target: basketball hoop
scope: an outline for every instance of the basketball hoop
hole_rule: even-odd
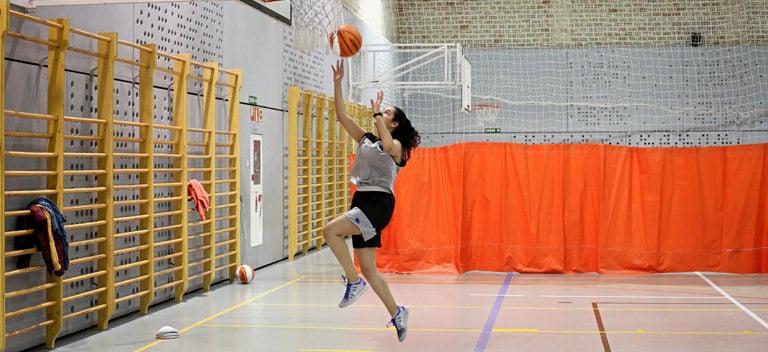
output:
[[[329,50],[328,37],[331,32],[342,23],[342,7],[338,4],[337,0],[290,0],[293,13],[293,18],[292,23],[294,31],[294,38],[293,47],[298,50],[308,52],[320,47]]]
[[[495,122],[497,116],[500,110],[500,106],[496,104],[476,104],[472,111],[477,117],[478,121],[478,125],[482,126],[487,123]]]

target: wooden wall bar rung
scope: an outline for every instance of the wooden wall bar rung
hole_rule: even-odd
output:
[[[182,241],[182,239],[170,239],[172,240],[160,241],[155,242],[155,247],[164,246],[172,245],[178,243]],[[154,259],[162,259],[166,257],[164,257],[158,257]],[[157,231],[162,231],[162,229],[158,227]],[[172,227],[176,228],[176,225]]]
[[[167,231],[172,230],[179,229],[183,226],[180,224],[174,224],[176,225],[172,225],[157,227],[156,226],[155,231],[159,232],[163,231]],[[164,243],[162,242],[157,242],[156,244],[159,246],[160,246]],[[172,241],[181,241],[177,239]]]
[[[41,190],[31,190],[9,191],[5,191],[4,193],[6,197],[13,197],[22,196],[26,197],[31,196],[54,195],[58,193],[58,190],[43,189]]]
[[[41,170],[23,171],[13,171],[9,170],[5,172],[5,176],[27,176],[25,177],[32,176],[49,176],[56,175],[58,174],[54,171]]]
[[[183,269],[180,267],[170,267],[170,268],[158,271],[155,273],[159,276],[161,276],[174,273],[179,271]],[[166,285],[158,286],[156,288],[157,290],[171,286],[172,286],[176,284],[181,281],[180,280],[176,280]],[[181,256],[180,252],[177,256],[173,256],[176,257]]]
[[[103,170],[99,170],[96,169],[92,170],[67,170],[63,171],[62,175],[101,175],[107,173]]]
[[[107,256],[103,254],[98,254],[100,255],[95,255],[87,257],[78,258],[72,259],[70,261],[70,265],[74,265],[93,261],[96,261],[100,259],[106,258]]]
[[[105,291],[105,288],[97,288],[91,291],[84,292],[70,296],[65,297],[64,300],[65,302],[69,302],[77,300],[83,298],[92,296],[95,294]],[[96,275],[92,277],[97,277],[105,274],[105,272],[101,272],[97,275]]]
[[[63,119],[66,122],[74,122],[86,124],[106,124],[110,122],[105,120],[94,118],[88,118],[69,116],[64,116]]]
[[[35,306],[22,309],[14,311],[6,312],[5,315],[8,318],[12,318],[21,315],[40,310],[41,309],[45,309],[50,307],[56,303],[52,302],[45,302],[43,303]]]
[[[145,291],[141,291],[143,292],[138,292],[133,294],[120,297],[115,299],[115,303],[119,303],[143,296],[147,295],[149,293]]]
[[[93,238],[91,239],[84,240],[78,241],[73,241],[69,242],[70,247],[84,246],[85,245],[97,244],[106,240],[102,238]]]
[[[148,184],[136,184],[134,185],[116,185],[112,187],[116,190],[125,190],[132,189],[138,190],[150,188]],[[132,200],[125,201],[115,202],[115,205],[122,205],[139,204],[148,202],[148,200],[142,199]]]
[[[6,292],[6,299],[8,299],[20,296],[31,294],[37,292],[44,291],[51,288],[55,286],[55,283],[47,283],[40,285],[36,286],[26,289]],[[38,271],[44,269],[44,267],[40,266]]]
[[[39,119],[48,120],[54,120],[58,119],[54,116],[47,114],[24,112],[8,110],[3,110],[5,115],[8,116],[13,116],[23,118]]]
[[[87,158],[85,157],[94,158],[103,158],[107,156],[107,154],[105,153],[92,153],[82,152],[78,153],[70,152],[65,152],[60,155],[62,155],[66,158]]]
[[[5,134],[6,137],[11,137],[32,138],[52,138],[54,134],[48,133],[40,133],[30,132],[10,131],[6,131]]]
[[[47,320],[29,327],[10,332],[5,335],[6,338],[8,338],[28,333],[29,332],[42,328],[48,328],[48,327],[56,324],[56,320]]]
[[[28,249],[16,250],[10,251],[6,251],[5,253],[5,257],[7,258],[20,256],[25,255],[33,254],[37,252],[37,250],[33,248]]]
[[[63,193],[67,194],[82,193],[86,193],[103,192],[107,190],[107,187],[101,186],[102,187],[98,187],[76,188],[68,188],[63,190]]]
[[[149,124],[141,122],[115,120],[113,125],[132,127],[140,127],[145,128],[149,126]]]
[[[70,212],[86,210],[98,209],[102,208],[106,206],[106,204],[87,204],[85,205],[71,206],[61,207],[61,211],[64,212]]]
[[[141,215],[127,216],[119,217],[115,217],[114,220],[116,222],[121,222],[132,221],[146,219],[150,216],[143,214]]]
[[[57,43],[47,40],[37,38],[30,36],[25,35],[18,33],[10,31],[6,33],[6,36],[23,40],[39,44],[52,48],[58,48],[59,46]]]
[[[148,157],[148,154],[140,153],[114,153],[113,155],[116,157],[135,158],[144,158]],[[146,172],[146,168],[141,170],[145,170]]]
[[[115,266],[115,270],[123,270],[141,266],[148,264],[148,261],[136,261],[138,262],[128,263],[130,264],[119,265]],[[145,249],[148,247],[142,247],[142,248],[135,250],[129,252],[136,252],[136,251]]]
[[[64,319],[70,319],[83,315],[97,311],[105,310],[107,306],[104,304],[96,306],[87,308],[86,308],[82,310],[74,312],[74,313],[67,314],[62,317]]]
[[[90,136],[70,135],[65,135],[64,138],[65,140],[69,140],[90,141],[100,141],[102,137],[94,136]]]
[[[144,173],[149,171],[146,169],[116,169],[112,172],[117,174],[140,173]]]
[[[56,157],[59,155],[54,152],[32,152],[12,151],[5,151],[4,154],[5,156],[14,157],[24,157],[31,158],[35,157],[42,158]]]
[[[120,281],[118,281],[114,284],[117,286],[123,286],[142,282],[142,281],[147,279],[149,277],[144,275],[145,276],[138,276],[133,278],[127,279]],[[146,261],[140,261],[135,263],[139,265],[140,266],[146,265],[150,262]]]
[[[116,233],[115,235],[115,239],[124,238],[126,237],[139,236],[145,235],[149,233],[149,230],[145,229],[141,230],[137,230],[128,232],[120,233]]]
[[[181,168],[157,168],[156,167],[155,172],[162,173],[178,173],[182,171]]]

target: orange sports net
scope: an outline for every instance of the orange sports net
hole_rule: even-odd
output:
[[[384,231],[378,261],[381,271],[461,273],[471,271],[572,273],[581,272],[620,273],[693,272],[768,273],[768,144],[688,148],[644,148],[591,144],[531,145],[507,143],[462,143],[441,147],[416,149],[408,165],[400,171],[395,188],[397,203],[392,221]]]

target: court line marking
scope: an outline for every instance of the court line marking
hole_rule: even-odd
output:
[[[506,294],[502,295],[496,294],[484,294],[477,293],[473,294],[469,294],[469,296],[486,296],[501,297],[499,296],[506,297],[525,297],[525,295],[523,294]]]
[[[641,308],[623,307],[601,307],[600,310],[605,311],[712,311],[723,312],[740,311],[739,307],[727,308],[695,307],[697,308],[683,307],[645,307]],[[514,310],[521,311],[525,310],[534,311],[592,311],[593,307],[577,307],[555,306],[550,307],[530,306],[503,306],[501,310]],[[677,304],[686,305],[725,305],[732,306],[731,302],[667,302],[663,303],[657,302],[608,302],[598,302],[602,304],[629,305],[673,305]],[[305,303],[268,303],[256,302],[250,304],[266,307],[337,307],[337,304]],[[410,305],[409,308],[417,308],[421,310],[428,309],[447,309],[451,310],[462,309],[466,310],[477,309],[488,309],[493,307],[489,305],[463,306],[431,305]],[[361,308],[370,308],[381,309],[381,304],[364,304],[356,303],[354,307]],[[768,311],[768,308],[760,308],[753,311]],[[757,302],[748,304],[761,305],[767,304]]]
[[[491,332],[498,333],[519,333],[570,334],[585,334],[598,335],[602,333],[608,334],[637,335],[753,335],[768,336],[768,332],[747,330],[739,331],[651,331],[642,329],[630,330],[584,330],[564,329],[560,330],[552,329],[526,328],[493,328]],[[201,324],[200,327],[215,328],[271,329],[319,330],[340,331],[382,331],[393,330],[393,328],[361,327],[306,326],[290,325],[268,325],[246,324],[222,324],[211,323],[207,324]],[[482,329],[466,328],[413,328],[409,327],[409,331],[433,332],[442,333],[481,333]]]
[[[511,279],[515,273],[508,273],[505,278],[500,288],[497,296],[488,318],[474,350],[476,352],[481,352],[485,351],[489,339],[499,313],[502,307],[504,298],[509,287]]]
[[[768,330],[768,323],[753,312],[729,294],[723,290],[721,288],[700,272],[696,272],[697,275],[706,282],[713,288],[752,318]]]
[[[546,298],[619,298],[642,299],[723,299],[723,297],[715,296],[660,296],[638,295],[539,295],[539,297]]]
[[[592,302],[592,306],[597,325],[603,347],[604,352],[611,352],[611,349],[609,341],[607,337],[607,332],[606,332],[603,320],[599,310],[598,303],[596,302]]]
[[[395,327],[345,327],[323,326],[310,326],[288,325],[266,325],[244,324],[217,324],[211,323],[209,324],[201,324],[200,327],[225,328],[236,328],[259,329],[281,329],[304,330],[321,330],[344,331],[393,331]],[[409,328],[410,331],[451,332],[481,333],[482,329],[468,328]]]
[[[307,349],[299,348],[298,351],[301,352],[379,352],[375,350],[346,350],[326,349]]]
[[[219,312],[202,319],[179,330],[180,334],[202,325],[209,321],[250,303],[272,293],[304,279],[307,276],[302,276],[266,291],[252,298],[237,304]],[[133,351],[138,352],[144,351],[167,340],[157,340]]]

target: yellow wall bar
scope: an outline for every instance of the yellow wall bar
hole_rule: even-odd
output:
[[[99,152],[105,153],[106,157],[98,159],[98,168],[106,172],[104,176],[99,178],[98,183],[100,187],[106,187],[106,191],[98,193],[97,203],[107,206],[98,210],[99,219],[115,219],[114,204],[114,102],[114,68],[117,52],[118,36],[116,32],[99,34],[112,39],[108,42],[99,40],[98,47],[99,57],[97,66],[98,74],[98,89],[97,106],[99,118],[105,121],[99,132],[102,136],[99,146]],[[105,242],[98,246],[100,255],[104,253],[104,257],[98,260],[98,271],[105,271],[106,275],[100,275],[98,279],[99,286],[105,289],[98,294],[98,302],[105,305],[104,309],[99,310],[98,317],[98,328],[105,331],[108,327],[108,323],[115,309],[115,296],[114,227],[114,222],[108,221],[98,227],[98,233],[105,238]]]
[[[187,84],[191,62],[188,55],[172,56],[176,62],[174,71],[158,67],[157,60],[160,55],[155,45],[140,45],[119,41],[115,34],[85,36],[95,38],[98,44],[98,119],[65,117],[68,86],[65,61],[71,33],[80,32],[70,27],[67,19],[43,20],[11,11],[8,0],[0,0],[0,39],[5,46],[10,15],[49,26],[48,40],[32,38],[14,38],[50,45],[47,49],[48,71],[47,97],[47,113],[43,115],[26,112],[11,112],[17,118],[34,118],[47,123],[47,131],[33,133],[21,131],[7,131],[4,95],[0,98],[0,129],[3,134],[0,139],[0,193],[1,226],[5,227],[7,217],[25,216],[26,210],[7,211],[5,197],[43,195],[63,207],[66,194],[89,191],[98,194],[98,200],[92,205],[68,207],[68,211],[97,208],[98,220],[90,223],[67,225],[68,229],[98,227],[99,238],[85,241],[98,244],[99,255],[82,257],[70,250],[73,264],[97,261],[98,269],[96,273],[66,278],[48,275],[44,284],[7,292],[5,259],[0,265],[0,288],[4,294],[0,301],[0,346],[4,351],[8,336],[18,336],[45,329],[45,335],[36,334],[29,339],[42,339],[52,349],[66,319],[80,317],[83,312],[98,312],[98,328],[106,329],[116,303],[130,298],[115,299],[115,286],[137,282],[141,291],[133,295],[141,299],[140,311],[146,314],[154,299],[155,264],[155,192],[158,187],[173,187],[172,206],[173,224],[166,226],[173,236],[175,270],[164,270],[163,274],[174,272],[174,288],[177,302],[187,290],[190,280],[188,258],[188,219],[187,185],[188,103]],[[206,153],[210,161],[205,165],[212,181],[217,177],[215,134],[226,135],[230,142],[227,151],[218,156],[227,160],[228,201],[233,205],[225,229],[229,235],[224,241],[229,251],[219,258],[228,260],[230,280],[235,279],[235,270],[240,258],[240,229],[241,217],[239,203],[240,181],[239,146],[239,95],[242,82],[241,70],[219,70],[217,63],[208,69],[205,113]],[[135,201],[142,216],[124,217],[119,221],[135,218],[141,227],[119,236],[138,236],[142,246],[138,249],[140,277],[116,283],[114,256],[115,221],[114,192],[127,187],[112,185],[113,175],[118,172],[137,173],[140,184],[136,187],[141,198]],[[139,66],[139,122],[114,121],[114,65],[118,62]],[[47,169],[39,172],[47,181],[46,190],[5,191],[5,175],[21,176],[22,170],[6,170],[5,156],[39,158],[47,162]],[[27,292],[45,292],[45,303],[12,312],[13,317],[26,310],[39,309],[46,315],[30,325],[15,331],[7,331],[5,297],[19,297]],[[154,83],[157,73],[166,71],[175,75],[173,126],[157,124],[154,119]],[[64,134],[64,126],[68,121],[98,124],[99,136],[90,138],[98,141],[99,153],[64,152],[64,142],[80,136]],[[86,170],[99,175],[97,188],[65,188],[65,177],[84,173],[65,169],[65,158],[86,157],[97,158],[98,170]],[[220,85],[229,87],[229,125],[216,132],[215,93],[218,84],[218,72],[227,72],[230,81]],[[133,126],[140,134],[131,143],[137,143],[138,153],[113,153],[113,144],[122,140],[113,134],[119,125]],[[47,138],[47,151],[17,150],[9,153],[4,142],[9,135],[15,138]],[[64,284],[74,281],[80,277],[98,278],[97,290],[64,298]],[[88,294],[97,294],[98,305],[79,313],[65,314],[63,304]],[[154,183],[155,157],[174,160],[174,165],[163,171],[172,175],[173,182]],[[173,151],[168,154],[154,153],[157,129],[173,134]],[[136,48],[139,62],[117,57],[119,51],[116,46],[123,44]],[[114,157],[134,157],[140,165],[135,169],[118,169]],[[211,220],[211,241],[216,241],[215,223]],[[4,61],[0,61],[0,75],[5,86]],[[212,249],[208,261],[215,265],[216,255]],[[209,286],[215,276],[209,266],[210,279],[204,285]],[[4,255],[7,248],[4,240],[0,247]],[[35,144],[21,143],[20,148]],[[215,182],[210,191],[215,195]],[[117,252],[128,252],[128,248]]]
[[[339,191],[340,173],[344,170],[339,170],[340,156],[338,148],[339,142],[337,134],[339,125],[336,120],[335,109],[330,101],[326,98],[326,105],[329,107],[328,112],[328,135],[327,140],[328,162],[327,166],[328,180],[327,190],[328,196],[326,208],[329,213],[329,217],[334,217],[344,212],[338,206],[338,200],[341,195]],[[318,248],[322,247],[323,242],[322,238],[318,244]]]
[[[235,180],[234,189],[235,193],[229,196],[229,204],[238,204],[235,208],[234,206],[235,218],[230,220],[230,227],[235,229],[230,236],[235,239],[234,243],[230,246],[230,252],[229,263],[235,263],[235,265],[230,265],[230,281],[235,280],[236,276],[237,263],[240,261],[240,248],[241,242],[240,238],[241,228],[241,207],[239,206],[239,197],[241,192],[240,173],[240,119],[239,114],[240,90],[242,86],[242,71],[239,69],[234,69],[230,75],[228,83],[232,87],[229,95],[229,131],[234,132],[231,137],[230,155],[235,156],[230,161],[229,165],[231,170],[228,179]]]
[[[314,101],[312,92],[304,92],[302,98],[302,105],[303,111],[302,116],[301,151],[299,157],[302,172],[300,176],[301,184],[309,187],[307,192],[303,193],[303,200],[308,209],[299,219],[299,223],[303,225],[301,233],[305,235],[299,239],[302,249],[303,254],[307,254],[310,246],[312,228],[311,213],[313,210],[312,200],[315,193],[312,188],[316,185],[312,178],[313,171],[312,166],[313,157],[314,153],[312,140],[314,137],[312,131],[312,121]]]
[[[204,178],[212,182],[209,191],[209,209],[215,209],[216,201],[216,184],[214,181],[216,177],[214,160],[215,156],[215,122],[216,84],[219,78],[219,65],[215,62],[209,62],[205,64],[204,73],[204,86],[203,97],[204,101],[203,114],[204,118],[203,127],[207,132],[204,138],[205,144],[204,149],[204,153],[207,157],[204,162],[204,168],[208,170],[203,172]],[[203,255],[206,260],[203,264],[203,290],[208,292],[215,276],[214,266],[215,254],[214,246],[215,240],[215,227],[216,214],[211,214],[209,223],[205,224],[202,231],[206,234],[203,240],[203,247],[204,245]]]
[[[344,173],[348,175],[351,168],[350,164],[349,155],[353,153],[353,148],[354,148],[351,137],[344,131],[342,139],[341,137],[342,147],[341,153],[343,158]],[[344,197],[343,203],[344,209],[348,209],[351,205],[351,201],[348,197]],[[344,182],[344,188],[345,194],[350,194],[351,190],[349,182]]]
[[[316,119],[315,135],[316,141],[315,146],[316,150],[315,175],[319,183],[320,190],[316,193],[320,198],[317,206],[317,210],[320,215],[314,219],[316,225],[313,229],[315,246],[319,248],[323,245],[324,241],[322,234],[322,228],[328,219],[327,206],[328,194],[329,190],[328,185],[328,163],[329,151],[327,147],[331,141],[328,137],[328,131],[326,127],[327,107],[327,99],[325,94],[319,94],[316,98]],[[330,119],[327,125],[332,125]]]
[[[0,97],[0,132],[2,135],[0,139],[0,171],[0,201],[0,229],[5,230],[5,159],[4,155],[5,151],[5,78],[4,74],[5,70],[4,64],[5,60],[4,54],[5,50],[0,53],[0,81],[3,85]],[[5,277],[5,240],[0,241],[0,251],[3,255],[3,260],[0,260],[0,292],[4,293],[0,301],[0,351],[4,351],[6,346],[5,305],[5,294],[6,290],[5,285],[6,278]],[[8,30],[9,18],[9,0],[4,0],[0,2],[0,46],[5,49],[5,36]]]
[[[291,261],[300,247],[305,255],[313,244],[317,250],[324,244],[322,237],[322,227],[326,221],[342,214],[348,210],[350,202],[349,169],[349,158],[357,144],[352,143],[348,134],[340,132],[341,128],[335,118],[334,98],[329,98],[321,94],[317,95],[310,91],[302,91],[297,87],[289,87],[288,97],[288,257]],[[345,103],[348,114],[369,132],[373,125],[369,109],[359,104]],[[302,114],[298,115],[301,107]]]
[[[65,82],[65,58],[70,36],[69,19],[54,19],[50,21],[63,25],[61,29],[49,28],[49,40],[58,46],[48,48],[48,88],[47,113],[57,119],[48,122],[48,133],[54,136],[50,141],[48,151],[55,153],[56,157],[49,159],[48,166],[49,171],[56,171],[56,176],[48,176],[48,188],[57,192],[52,199],[60,208],[64,203],[63,181],[64,163],[64,130],[65,96],[66,89]],[[54,286],[46,290],[46,301],[53,303],[50,307],[46,308],[46,319],[54,322],[46,327],[46,344],[48,348],[54,348],[55,340],[63,327],[63,286],[62,277],[47,275],[48,281],[54,283]]]
[[[139,174],[139,182],[148,186],[139,190],[140,199],[147,200],[147,202],[139,205],[140,214],[148,214],[147,218],[140,220],[140,227],[149,231],[140,237],[140,244],[145,247],[140,252],[140,261],[147,263],[140,267],[140,274],[143,278],[139,284],[141,292],[145,292],[140,299],[140,310],[142,314],[147,314],[154,297],[154,269],[155,265],[154,254],[154,161],[154,105],[153,87],[154,81],[154,74],[157,64],[157,44],[148,44],[143,45],[150,50],[140,50],[139,61],[141,65],[139,71],[139,121],[146,126],[141,128],[139,137],[141,141],[139,145],[139,152],[148,156],[140,159],[139,167],[148,171]]]
[[[288,254],[289,260],[293,260],[295,254],[298,248],[298,148],[298,106],[300,95],[300,91],[299,87],[293,86],[288,88],[288,161],[288,239]]]
[[[173,123],[182,130],[174,132],[176,144],[173,152],[180,154],[181,158],[174,159],[174,168],[181,170],[178,174],[180,184],[174,193],[182,197],[177,203],[181,211],[180,215],[174,215],[174,224],[186,224],[189,218],[187,186],[188,164],[186,139],[188,135],[188,111],[187,84],[190,74],[191,59],[189,54],[176,55],[178,59],[174,64],[174,71],[177,75],[174,81],[174,98]],[[174,244],[174,253],[181,253],[181,259],[173,261],[182,269],[175,272],[175,279],[180,282],[175,288],[175,298],[177,302],[181,302],[182,298],[188,287],[188,262],[189,258],[188,247],[188,226],[181,226],[177,232],[182,241]]]

